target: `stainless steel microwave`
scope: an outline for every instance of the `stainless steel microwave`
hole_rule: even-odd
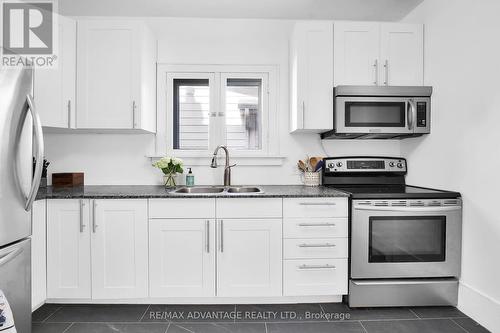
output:
[[[398,139],[418,136],[430,133],[430,116],[432,87],[426,86],[337,86],[334,90],[334,124],[332,131],[321,134],[322,139]]]

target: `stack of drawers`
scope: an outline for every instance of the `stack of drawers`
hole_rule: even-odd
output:
[[[348,207],[347,198],[285,198],[283,202],[283,242],[284,250],[283,254],[284,292],[284,296],[329,295],[340,295],[347,294],[348,276]]]

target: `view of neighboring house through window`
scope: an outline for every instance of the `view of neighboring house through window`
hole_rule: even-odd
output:
[[[180,152],[184,151],[194,154],[212,150],[218,145],[226,145],[229,149],[236,150],[240,152],[267,153],[268,117],[268,73],[262,73],[190,72],[176,72],[167,74],[167,99],[168,127],[167,132],[170,149]]]
[[[249,150],[257,150],[261,149],[261,119],[262,115],[261,108],[262,79],[230,78],[226,80],[225,99],[225,106],[226,112],[225,117],[226,143],[228,147],[232,149]]]
[[[173,122],[174,126],[173,132],[174,138],[174,149],[191,150],[207,150],[209,141],[209,128],[210,96],[209,79],[174,79],[173,88],[174,86],[174,98],[173,102],[174,106]]]

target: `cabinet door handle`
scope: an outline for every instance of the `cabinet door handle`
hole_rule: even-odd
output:
[[[84,205],[85,207],[84,199],[80,199],[80,232],[81,234],[84,230],[85,225],[84,222]]]
[[[95,200],[93,202],[92,221],[93,219],[93,233],[96,233],[96,230],[98,226],[97,224],[96,217],[96,212],[97,204]]]
[[[378,59],[375,59],[373,66],[374,67],[375,75],[374,85],[378,85]]]
[[[209,220],[206,220],[205,224],[205,228],[206,246],[206,252],[209,253],[210,253],[210,246],[209,226]]]
[[[299,270],[316,269],[334,269],[337,268],[333,265],[328,264],[324,265],[308,265],[304,264],[299,266],[298,267]]]
[[[299,244],[298,247],[303,248],[320,248],[327,247],[327,248],[331,247],[335,247],[337,245],[329,243],[319,244],[313,244],[301,243],[303,244]]]
[[[307,206],[333,206],[337,204],[333,202],[302,202],[298,204],[300,205]]]
[[[305,129],[305,101],[302,101],[302,128]]]
[[[220,220],[220,252],[222,253],[224,249],[223,234],[223,220]]]
[[[67,104],[68,120],[68,128],[72,128],[71,110],[71,100],[68,100]]]
[[[299,223],[298,226],[301,227],[320,227],[333,226],[337,225],[334,223]]]
[[[388,79],[389,71],[389,67],[388,60],[385,60],[384,66],[385,72],[385,78],[384,85],[388,85]]]
[[[136,128],[137,124],[137,122],[136,117],[137,119],[136,113],[137,105],[136,107],[136,102],[135,99],[132,103],[133,113],[133,128]]]

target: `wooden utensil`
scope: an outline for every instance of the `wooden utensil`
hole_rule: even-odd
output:
[[[321,160],[317,157],[310,157],[309,159],[309,163],[311,167],[311,169],[312,171],[316,170],[316,167],[318,163]]]

